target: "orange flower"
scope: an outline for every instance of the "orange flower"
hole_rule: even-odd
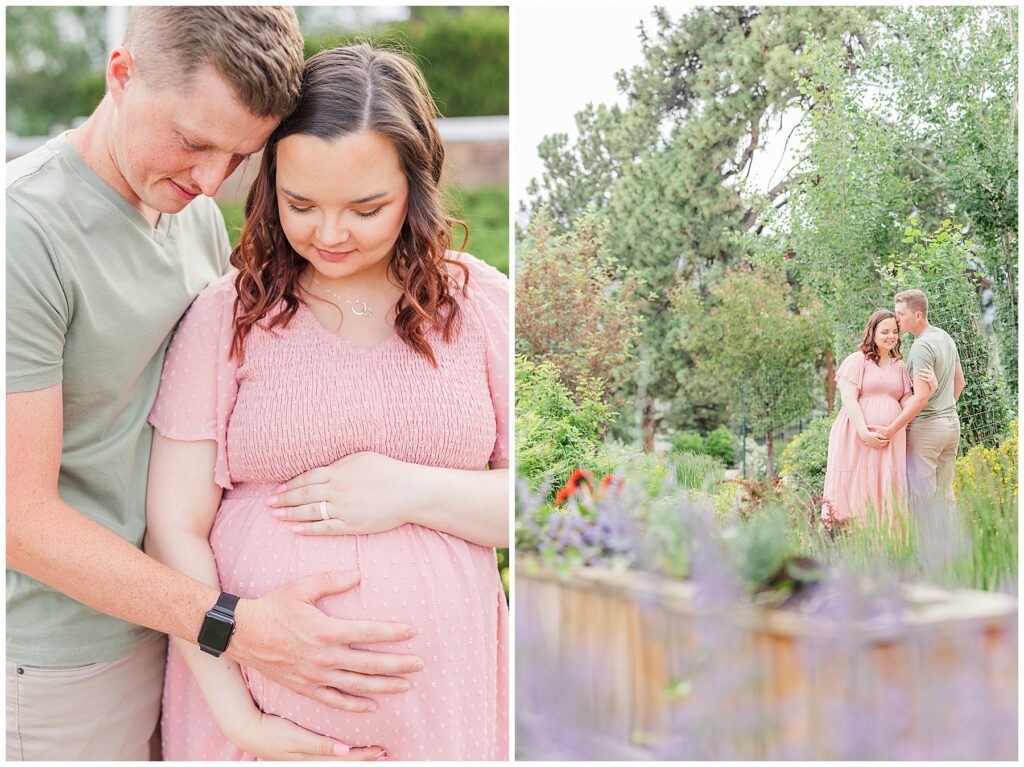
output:
[[[587,498],[593,487],[593,474],[585,469],[577,468],[572,474],[564,486],[560,489],[556,495],[555,500],[555,505],[561,505],[565,503],[578,492],[585,493]]]
[[[566,485],[574,488],[578,488],[584,485],[589,489],[593,489],[593,482],[594,478],[592,473],[582,468],[577,468],[570,477]]]

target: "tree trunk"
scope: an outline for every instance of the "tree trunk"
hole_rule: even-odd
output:
[[[643,437],[643,451],[648,454],[653,453],[655,433],[657,423],[654,414],[655,408],[653,398],[646,396],[644,403],[642,427]]]
[[[836,393],[835,370],[835,361],[830,348],[826,348],[825,353],[825,380],[827,407],[827,412],[831,414],[834,406]]]
[[[774,444],[773,439],[773,430],[769,429],[766,434],[767,468],[767,478],[768,482],[774,482],[775,478]]]

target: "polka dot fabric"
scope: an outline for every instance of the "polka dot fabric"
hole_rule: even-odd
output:
[[[352,715],[325,707],[247,671],[249,687],[260,708],[351,745],[382,745],[394,760],[507,760],[507,610],[492,550],[413,524],[370,536],[299,537],[267,511],[264,503],[277,484],[313,467],[327,465],[352,452],[376,451],[404,461],[460,469],[478,469],[508,460],[508,279],[473,256],[459,255],[470,270],[468,286],[457,294],[463,310],[462,329],[450,345],[435,334],[430,339],[440,367],[435,368],[394,336],[367,350],[329,334],[303,305],[287,328],[251,333],[241,365],[229,359],[234,292],[232,274],[213,283],[198,297],[173,338],[150,421],[163,435],[180,440],[217,440],[216,482],[226,490],[210,536],[223,590],[255,598],[297,578],[332,569],[360,569],[363,579],[355,590],[320,601],[322,610],[338,617],[407,622],[420,630],[416,638],[400,645],[374,645],[373,649],[416,653],[425,660],[426,670],[412,676],[413,690],[398,696],[377,696],[378,712]],[[162,713],[165,760],[237,760],[251,758],[223,738],[181,657],[172,647],[169,654]]]

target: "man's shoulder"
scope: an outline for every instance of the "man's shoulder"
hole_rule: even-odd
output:
[[[18,243],[21,238],[30,243],[41,239],[53,243],[66,230],[82,229],[83,203],[93,198],[89,184],[77,173],[60,147],[65,138],[58,136],[33,150],[7,163],[6,195],[5,214],[7,218],[7,236],[9,245]]]
[[[60,156],[54,145],[49,141],[41,146],[34,149],[29,152],[6,163],[6,188],[10,196],[12,187],[16,188],[28,180],[38,176],[44,169],[48,170],[54,167],[55,160]]]
[[[60,208],[56,204],[60,196],[60,190],[66,187],[69,182],[60,166],[59,153],[50,141],[42,146],[7,163],[5,216],[8,263],[24,254],[35,258],[39,247],[48,249],[49,235],[46,223]]]
[[[69,176],[69,170],[61,160],[61,155],[55,140],[50,140],[41,146],[6,163],[6,187],[8,212],[19,207],[31,212],[36,206],[66,195],[70,184],[75,183]]]
[[[943,329],[933,325],[920,337],[919,341],[924,341],[928,347],[937,351],[945,349],[949,349],[956,350],[956,343],[952,336]]]

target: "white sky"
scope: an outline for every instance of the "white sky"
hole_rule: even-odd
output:
[[[526,188],[531,178],[540,178],[544,167],[536,152],[542,137],[564,131],[572,139],[576,136],[574,115],[588,103],[625,104],[625,99],[617,90],[614,74],[642,62],[638,32],[639,22],[644,21],[649,31],[655,28],[650,6],[539,7],[517,5],[511,10],[511,95],[512,137],[510,172],[510,190],[514,206],[526,198]],[[779,163],[785,139],[794,125],[794,119],[787,119],[781,132],[776,120],[762,139],[766,147],[755,155],[751,176],[752,183],[765,190],[770,186],[769,180]],[[797,143],[795,135],[773,181],[778,181],[793,163],[793,151]],[[687,7],[669,8],[671,18],[677,19]]]
[[[575,138],[574,115],[589,102],[610,104],[624,101],[616,91],[614,72],[639,64],[641,60],[638,26],[641,19],[651,19],[649,9],[634,7],[517,7],[511,10],[511,53],[510,106],[513,138],[510,162],[510,192],[514,201],[525,199],[525,190],[531,178],[540,177],[543,166],[535,151],[543,136],[564,131]]]

